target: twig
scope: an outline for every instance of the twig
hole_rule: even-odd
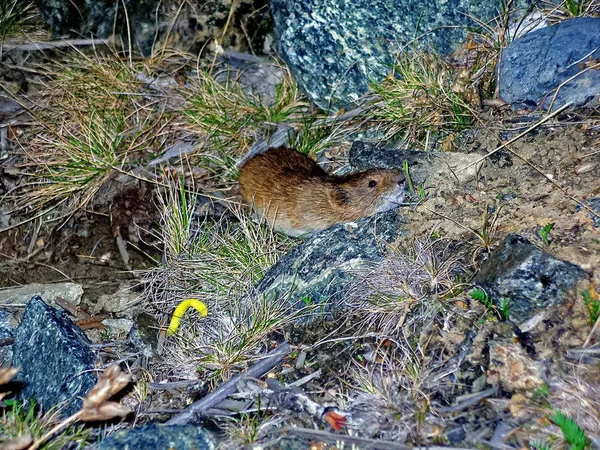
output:
[[[285,341],[276,348],[267,354],[265,358],[259,361],[246,371],[237,375],[200,400],[194,403],[184,410],[179,414],[165,423],[168,425],[177,425],[190,423],[200,416],[204,415],[208,409],[213,407],[230,395],[237,391],[237,383],[241,380],[248,377],[253,378],[258,378],[262,376],[280,363],[283,359],[291,350],[288,343]]]
[[[10,51],[14,50],[25,51],[41,51],[49,49],[57,49],[69,47],[97,45],[98,44],[109,45],[109,39],[73,39],[71,40],[67,40],[43,42],[32,42],[28,43],[10,42],[6,42],[2,45],[3,51]]]
[[[495,394],[498,390],[498,386],[494,386],[491,388],[476,394],[469,398],[463,402],[451,407],[446,407],[434,408],[435,412],[440,413],[452,413],[461,411],[469,407],[476,405],[479,401],[483,399],[491,396]]]
[[[197,378],[196,380],[183,380],[163,383],[149,382],[147,385],[149,388],[159,390],[168,390],[181,388],[191,386],[199,383],[200,382]],[[180,412],[180,410],[173,410],[174,413]]]

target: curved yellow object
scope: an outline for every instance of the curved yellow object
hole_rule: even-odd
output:
[[[168,328],[166,334],[167,336],[171,336],[175,334],[186,311],[191,307],[195,309],[200,313],[201,317],[205,317],[208,315],[208,311],[206,305],[202,302],[196,299],[189,298],[184,300],[178,305],[173,314]]]

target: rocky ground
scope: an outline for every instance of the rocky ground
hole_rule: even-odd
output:
[[[98,448],[147,448],[175,438],[180,446],[236,448],[404,448],[445,446],[455,448],[600,448],[600,300],[596,287],[600,282],[600,117],[596,108],[515,111],[500,102],[478,106],[472,125],[449,136],[436,136],[424,152],[416,140],[363,141],[356,136],[378,135],[367,120],[341,117],[328,132],[339,137],[320,140],[314,155],[330,171],[364,170],[369,167],[407,167],[413,187],[405,205],[394,211],[292,241],[254,223],[248,208],[241,205],[235,182],[236,164],[250,151],[282,137],[298,148],[314,129],[298,120],[263,119],[267,133],[244,123],[243,145],[228,153],[208,133],[200,132],[183,112],[195,94],[190,88],[202,76],[190,61],[177,55],[150,69],[147,59],[134,70],[137,115],[152,109],[159,116],[142,151],[134,146],[80,209],[35,209],[33,200],[23,206],[23,193],[37,195],[25,173],[47,162],[38,153],[49,132],[40,119],[59,112],[47,89],[53,77],[36,65],[19,67],[31,87],[26,93],[13,90],[12,98],[33,108],[18,107],[3,116],[6,134],[0,156],[0,355],[3,367],[18,365],[25,398],[36,398],[41,408],[35,417],[49,429],[56,421],[43,419],[48,406],[65,404],[63,412],[93,423],[73,429],[53,449],[105,439]],[[35,440],[44,433],[33,427],[9,427],[18,420],[10,401],[4,403],[0,438],[6,440],[30,433]],[[209,315],[188,311],[175,332],[165,332],[176,306],[189,297],[205,303]],[[97,378],[98,373],[115,363],[123,370]],[[103,396],[90,388],[98,381],[109,387]],[[69,115],[66,89],[59,103]],[[120,407],[107,400],[119,391]],[[83,108],[79,112],[86,121],[93,117]]]

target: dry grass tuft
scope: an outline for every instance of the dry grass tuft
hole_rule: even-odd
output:
[[[380,82],[372,84],[373,95],[368,98],[368,106],[363,116],[385,133],[381,140],[390,140],[400,138],[406,141],[424,146],[429,142],[431,134],[445,136],[463,130],[472,124],[474,117],[469,102],[467,72],[459,74],[457,70],[439,56],[414,49],[413,52],[400,55],[395,65],[393,73]]]
[[[188,124],[189,130],[208,139],[211,152],[204,156],[208,161],[222,171],[229,172],[234,166],[238,157],[248,151],[251,145],[261,138],[271,136],[279,124],[299,125],[309,113],[309,104],[299,90],[288,69],[279,63],[272,64],[272,70],[280,80],[271,94],[261,95],[255,91],[255,87],[249,86],[240,78],[243,74],[232,75],[228,72],[215,72],[209,68],[198,71],[197,78],[192,80],[180,92],[189,101],[182,113]]]
[[[66,59],[56,64],[47,74],[49,78],[41,90],[41,101],[32,112],[39,124],[34,130],[27,147],[23,149],[24,162],[21,167],[27,180],[17,190],[17,209],[29,213],[36,213],[62,205],[66,216],[86,207],[106,181],[153,154],[163,145],[164,129],[168,121],[163,112],[156,110],[138,93],[139,84],[136,80],[137,70],[142,68],[132,67],[112,54],[89,56],[74,50]]]
[[[357,288],[352,290],[349,301],[353,304],[356,311],[364,313],[364,322],[386,334],[395,334],[402,326],[406,327],[409,322],[425,328],[423,321],[433,321],[443,306],[440,300],[454,295],[466,275],[466,270],[462,262],[463,256],[451,249],[451,243],[442,239],[433,239],[427,236],[424,240],[415,239],[412,245],[393,249],[385,259],[361,278],[357,283]]]
[[[146,294],[156,310],[170,314],[184,298],[196,298],[206,305],[209,315],[199,321],[193,315],[185,317],[175,338],[167,340],[165,345],[168,363],[193,376],[200,370],[211,383],[225,380],[260,356],[269,345],[269,336],[297,317],[297,313],[290,312],[286,301],[275,302],[252,296],[252,287],[292,244],[291,240],[281,235],[277,235],[263,223],[255,223],[246,216],[240,206],[232,204],[229,208],[233,218],[202,222],[194,216],[197,203],[180,186],[173,183],[161,193],[159,203],[163,218],[161,222],[164,257],[163,263],[145,274]]]

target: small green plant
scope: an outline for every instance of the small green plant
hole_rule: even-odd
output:
[[[589,315],[590,323],[594,325],[600,316],[600,300],[593,298],[591,293],[588,291],[580,291],[581,296],[582,294],[583,300]]]
[[[538,233],[545,245],[549,245],[549,234],[553,227],[554,227],[554,223],[549,223],[539,229]]]
[[[568,13],[573,17],[578,17],[583,15],[586,10],[587,4],[587,0],[565,0],[564,5]]]
[[[496,224],[499,218],[502,207],[498,207],[492,215],[490,215],[490,208],[486,208],[484,215],[484,219],[483,224],[481,230],[476,230],[475,233],[480,240],[482,244],[485,249],[489,250],[493,242],[494,236],[497,229]]]
[[[549,419],[561,429],[565,440],[570,446],[570,450],[582,450],[589,446],[589,441],[585,434],[584,430],[571,418],[564,415],[561,411],[555,410],[553,415]]]
[[[501,297],[498,302],[498,310],[504,320],[508,320],[510,315],[510,299],[503,297]]]
[[[493,302],[492,300],[485,291],[481,288],[474,288],[470,293],[471,298],[481,303],[488,308],[493,308]]]
[[[312,297],[310,296],[303,296],[301,299],[301,300],[307,307],[312,305],[313,301]]]
[[[540,386],[535,388],[532,393],[534,399],[539,399],[548,398],[549,394],[549,387],[547,383],[544,383],[544,384]]]
[[[498,305],[496,306],[494,302],[482,288],[477,287],[470,292],[471,298],[481,303],[488,309],[493,311],[497,313],[502,320],[508,320],[510,315],[510,299],[502,297],[498,300]]]

